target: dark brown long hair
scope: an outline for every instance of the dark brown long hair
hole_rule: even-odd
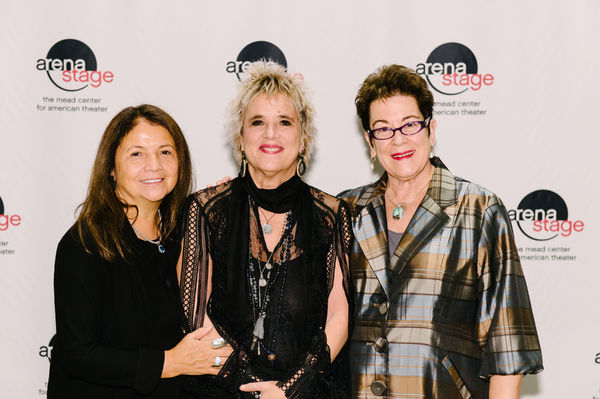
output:
[[[79,206],[80,210],[75,226],[78,235],[85,249],[91,253],[93,248],[97,249],[99,255],[110,262],[119,259],[126,260],[131,253],[122,235],[123,224],[126,220],[124,210],[132,205],[123,203],[115,194],[115,182],[110,173],[115,169],[115,153],[123,138],[141,121],[164,127],[172,135],[178,160],[178,179],[173,191],[164,198],[160,206],[162,221],[159,227],[161,236],[168,239],[177,234],[178,222],[186,198],[192,190],[193,182],[191,161],[188,145],[179,126],[169,114],[154,105],[143,104],[136,107],[127,107],[117,114],[110,122],[104,132],[96,156],[85,201]]]

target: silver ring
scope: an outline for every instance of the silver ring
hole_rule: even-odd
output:
[[[223,338],[219,337],[211,341],[211,346],[213,349],[217,349],[226,346],[227,344],[226,340]]]
[[[221,358],[220,356],[216,356],[214,360],[213,368],[214,367],[221,367]]]

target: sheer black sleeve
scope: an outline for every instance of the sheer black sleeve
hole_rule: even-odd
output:
[[[302,398],[305,391],[309,390],[315,376],[330,368],[335,368],[333,377],[342,380],[349,380],[349,373],[346,356],[347,344],[342,350],[339,355],[332,364],[324,325],[314,337],[302,365],[291,373],[290,377],[284,381],[280,381],[276,384],[283,390],[287,398]],[[354,311],[352,287],[349,266],[349,255],[352,236],[349,209],[344,202],[340,201],[333,228],[334,232],[333,242],[327,257],[327,273],[329,294],[333,287],[337,260],[339,264],[343,279],[342,283],[348,304],[348,337],[350,337],[352,316]],[[345,397],[346,393],[340,392],[340,397]]]
[[[206,217],[200,204],[197,195],[193,194],[189,199],[184,218],[184,226],[180,280],[180,294],[185,320],[186,331],[190,332],[202,326],[206,309],[208,270],[208,258],[209,254],[206,227]]]

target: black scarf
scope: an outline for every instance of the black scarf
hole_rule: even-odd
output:
[[[305,251],[310,250],[310,233],[312,226],[312,197],[308,185],[295,175],[275,189],[261,189],[257,187],[249,173],[244,177],[239,177],[233,181],[232,190],[232,202],[230,210],[232,234],[230,236],[233,242],[238,243],[244,242],[246,246],[243,251],[246,257],[248,240],[250,203],[248,197],[255,206],[271,212],[283,213],[291,210],[297,223],[295,243]],[[259,221],[257,208],[251,210],[255,212]]]
[[[290,210],[294,211],[297,206],[300,199],[302,191],[306,186],[299,177],[295,175],[275,189],[259,189],[256,185],[248,172],[242,179],[246,192],[258,206],[268,211],[278,213],[283,213]]]
[[[302,250],[302,263],[311,262],[313,250],[311,241],[313,199],[308,185],[295,175],[275,189],[258,189],[248,172],[245,177],[238,177],[232,181],[231,192],[231,199],[229,205],[229,224],[226,236],[229,248],[226,258],[226,284],[228,288],[228,292],[239,293],[240,298],[234,298],[237,294],[228,299],[238,304],[249,300],[246,294],[249,241],[249,230],[250,212],[255,212],[256,220],[260,221],[257,208],[261,207],[269,211],[279,213],[291,211],[296,225],[294,245]],[[302,267],[308,274],[309,267]],[[307,282],[309,276],[305,276]]]

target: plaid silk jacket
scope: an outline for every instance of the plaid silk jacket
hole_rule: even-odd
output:
[[[355,239],[352,247],[351,266],[356,292],[356,313],[351,343],[353,398],[488,398],[489,377],[498,374],[517,374],[536,373],[542,370],[542,357],[527,289],[507,212],[500,200],[494,194],[479,186],[452,175],[438,158],[432,158],[435,170],[426,195],[409,224],[390,260],[389,256],[384,198],[387,174],[376,183],[340,193],[350,206]]]

